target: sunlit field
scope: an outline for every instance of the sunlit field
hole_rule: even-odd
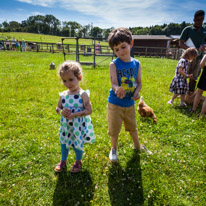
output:
[[[119,139],[119,163],[113,164],[109,161],[108,157],[111,146],[110,138],[107,133],[106,106],[110,87],[109,66],[111,59],[107,59],[95,68],[83,65],[83,71],[84,77],[81,85],[83,89],[89,89],[91,94],[90,98],[93,108],[92,118],[97,142],[91,145],[84,144],[83,169],[79,174],[71,174],[70,169],[75,160],[73,151],[69,154],[67,170],[59,174],[55,174],[54,168],[60,159],[60,148],[58,132],[60,117],[55,110],[59,97],[59,93],[65,89],[57,75],[57,66],[64,61],[63,54],[57,54],[26,52],[0,51],[0,153],[1,157],[0,172],[0,205],[66,205],[70,206],[83,205],[125,206],[129,205],[136,206],[151,205],[158,206],[201,206],[206,205],[206,147],[205,143],[206,119],[199,119],[200,107],[195,115],[187,111],[191,107],[179,108],[180,99],[176,99],[173,106],[166,104],[172,95],[168,90],[175,71],[177,61],[165,58],[149,58],[137,57],[142,65],[142,78],[143,86],[140,94],[148,105],[153,108],[157,117],[157,124],[153,123],[152,119],[136,116],[140,142],[145,145],[152,152],[151,156],[145,152],[139,153],[133,150],[133,145],[130,136],[122,130]],[[56,70],[49,70],[51,61],[55,63]],[[92,55],[84,59],[92,62]],[[75,60],[75,56],[68,56],[67,59]]]

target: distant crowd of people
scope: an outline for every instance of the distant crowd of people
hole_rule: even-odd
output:
[[[12,40],[8,40],[8,39],[7,37],[5,41],[1,41],[0,44],[0,49],[8,50],[19,51],[26,51],[26,43],[24,39],[21,40],[23,41],[19,41],[17,38],[16,40],[13,36]]]

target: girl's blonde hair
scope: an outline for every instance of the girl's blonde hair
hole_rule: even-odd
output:
[[[196,55],[198,54],[197,49],[193,48],[189,48],[185,50],[181,57],[182,58],[189,58],[190,56],[194,57],[198,56]]]
[[[78,78],[77,79],[81,80],[82,78],[82,69],[81,65],[77,62],[73,61],[66,61],[60,65],[58,69],[58,75],[61,77],[62,74],[67,71],[73,71],[74,75]]]

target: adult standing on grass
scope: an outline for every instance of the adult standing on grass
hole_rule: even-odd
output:
[[[11,44],[13,45],[11,47],[14,52],[16,49],[16,41],[14,37],[13,36],[12,42]]]
[[[183,29],[183,30],[180,37],[180,47],[185,50],[190,47],[194,47],[198,50],[198,54],[197,58],[192,61],[189,66],[188,70],[188,74],[193,74],[193,79],[192,77],[189,81],[189,91],[194,93],[196,85],[196,81],[200,73],[200,62],[203,56],[203,51],[204,53],[206,46],[205,48],[206,34],[206,28],[202,26],[204,25],[203,24],[205,13],[203,10],[197,10],[199,11],[195,12],[193,22],[194,20],[194,24]]]
[[[200,101],[200,99],[204,91],[206,91],[206,56],[205,54],[203,58],[200,63],[200,64],[203,69],[201,76],[197,85],[197,89],[198,87],[196,94],[193,105],[192,111],[195,112]],[[205,99],[203,103],[202,108],[200,115],[201,116],[206,114],[206,96]]]
[[[6,46],[6,50],[9,50],[10,48],[10,43],[7,37],[5,42]]]
[[[141,66],[139,61],[135,59],[130,56],[130,50],[133,45],[132,35],[128,28],[117,28],[112,31],[109,35],[108,39],[109,45],[114,52],[117,58],[111,62],[109,67],[110,71],[110,78],[112,86],[109,93],[107,111],[107,115],[109,134],[111,137],[112,143],[112,147],[109,155],[109,159],[113,162],[118,161],[117,150],[118,137],[122,126],[122,122],[124,122],[125,130],[129,132],[134,144],[134,148],[139,150],[145,148],[144,146],[141,146],[138,138],[136,118],[135,105],[135,100],[138,100],[140,96],[139,93],[142,87],[141,72]]]
[[[76,160],[70,172],[79,172],[82,166],[83,144],[86,142],[90,143],[94,142],[94,134],[93,127],[90,116],[89,116],[92,112],[91,101],[90,103],[88,91],[85,91],[80,88],[79,83],[82,79],[82,69],[79,63],[75,62],[65,61],[59,68],[59,75],[64,85],[68,90],[61,92],[58,104],[56,108],[56,112],[61,115],[61,125],[59,131],[59,135],[61,146],[61,160],[55,168],[55,172],[60,172],[66,167],[67,161],[67,157],[69,152],[69,148],[72,147],[74,151],[76,156]]]

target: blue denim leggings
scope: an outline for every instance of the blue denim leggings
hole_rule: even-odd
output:
[[[66,144],[61,144],[61,159],[62,161],[66,161],[69,153],[69,149],[66,148]],[[78,160],[78,161],[82,159],[83,151],[81,150],[79,150],[74,147],[73,146],[74,153],[75,151],[76,160]]]

